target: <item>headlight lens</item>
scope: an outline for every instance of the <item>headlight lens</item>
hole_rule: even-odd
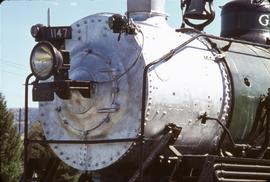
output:
[[[30,63],[31,69],[33,73],[38,79],[43,80],[48,79],[59,67],[62,62],[62,58],[61,54],[51,43],[44,41],[39,43],[33,48],[30,59]]]

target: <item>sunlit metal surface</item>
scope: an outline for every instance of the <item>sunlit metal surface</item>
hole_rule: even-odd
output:
[[[151,63],[190,38],[191,36],[176,32],[168,26],[164,16],[155,16],[144,21],[137,21],[136,24],[143,33],[137,33],[137,35],[121,35],[119,42],[117,34],[113,34],[106,23],[110,15],[102,14],[85,17],[72,25],[72,40],[66,41],[66,47],[71,53],[71,60],[70,79],[75,80],[88,80],[96,82],[95,89],[91,91],[91,98],[83,98],[79,92],[74,91],[70,100],[62,100],[56,97],[54,101],[40,104],[41,120],[45,129],[47,139],[62,140],[79,140],[100,139],[133,138],[138,137],[140,130],[140,120],[142,85],[142,76],[144,65]],[[172,57],[169,61],[157,65],[151,68],[148,75],[148,91],[146,115],[146,136],[153,138],[161,132],[166,124],[172,122],[184,128],[177,144],[182,147],[184,152],[197,153],[209,152],[215,149],[221,136],[222,130],[217,123],[208,122],[203,124],[197,119],[200,114],[206,112],[212,117],[220,118],[223,123],[227,122],[227,113],[229,109],[229,84],[223,63],[218,62],[214,52],[210,51],[207,43],[196,40],[179,53]],[[81,170],[95,170],[104,168],[120,160],[134,147],[131,141],[126,143],[102,144],[51,144],[53,151],[67,164]],[[135,66],[128,70],[140,53],[143,46],[142,54]],[[135,19],[139,16],[134,14]],[[124,73],[122,77],[117,77]],[[205,86],[210,84],[213,86]]]
[[[139,86],[141,83],[141,74],[134,74],[142,69],[143,64],[142,60],[128,73],[119,79],[114,80],[117,76],[126,70],[133,62],[141,51],[140,42],[139,38],[131,36],[123,36],[119,42],[117,40],[118,35],[111,32],[107,24],[108,16],[102,15],[93,15],[80,20],[72,25],[73,33],[73,39],[66,42],[67,49],[71,51],[71,61],[70,78],[73,80],[89,80],[97,82],[94,89],[91,94],[91,98],[83,98],[79,92],[74,91],[70,100],[63,100],[56,98],[53,102],[43,103],[40,106],[41,113],[49,113],[49,115],[43,115],[42,119],[47,139],[65,139],[74,140],[101,139],[135,138],[139,132],[140,100],[141,89]],[[75,144],[67,145],[68,144],[51,145],[55,153],[64,161],[68,164],[76,168],[83,170],[94,170],[106,167],[118,160],[128,151],[132,144],[130,141],[125,143],[111,144],[79,145]]]

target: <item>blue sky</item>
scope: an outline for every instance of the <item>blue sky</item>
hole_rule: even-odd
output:
[[[46,0],[9,0],[3,2],[0,6],[0,92],[3,93],[6,99],[8,107],[24,107],[24,84],[26,76],[30,73],[29,59],[32,48],[36,43],[29,32],[32,25],[39,23],[46,25],[47,23],[47,9],[50,8],[51,16],[51,26],[69,25],[82,18],[89,15],[100,12],[111,12],[124,14],[126,10],[126,0]],[[168,23],[173,27],[179,27],[181,23],[179,3],[180,0],[166,0],[166,12],[169,16]],[[215,5],[216,15],[214,22],[205,29],[208,34],[219,35],[220,29],[220,10],[219,6],[225,5],[226,0],[216,0],[214,4]],[[30,102],[29,106],[33,107],[37,106],[37,103]],[[29,98],[31,99],[31,94]]]

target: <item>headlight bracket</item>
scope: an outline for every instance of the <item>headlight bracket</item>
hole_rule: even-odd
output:
[[[91,92],[93,92],[95,83],[90,81],[74,81],[69,79],[70,59],[69,51],[65,50],[64,41],[72,38],[72,31],[71,27],[67,26],[51,27],[47,27],[41,24],[38,24],[31,27],[31,33],[37,43],[35,47],[33,48],[30,59],[31,70],[36,77],[36,80],[31,84],[33,85],[32,96],[33,101],[50,101],[54,100],[55,94],[62,99],[70,99],[72,90],[78,90],[84,98],[91,98]],[[49,72],[45,76],[39,75],[39,71],[43,68],[38,69],[33,67],[34,63],[33,56],[35,49],[42,45],[50,51],[47,55],[52,55],[53,66]],[[51,81],[40,82],[40,80],[46,80],[51,77],[53,76],[55,80]],[[42,52],[46,57],[46,52]]]
[[[36,81],[31,84],[33,84],[32,97],[33,101],[50,101],[54,100],[54,92],[59,98],[64,99],[70,99],[71,95],[71,91],[76,90],[80,92],[82,96],[86,98],[90,98],[91,96],[91,92],[93,92],[95,85],[93,82],[89,81],[81,81],[63,80],[59,80],[57,81],[49,82],[45,82],[39,83],[41,82]]]

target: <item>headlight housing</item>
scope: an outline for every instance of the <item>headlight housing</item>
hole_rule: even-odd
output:
[[[40,80],[45,80],[47,79],[58,71],[61,67],[63,63],[63,60],[62,55],[50,42],[46,41],[43,41],[36,44],[31,53],[30,60],[30,65],[32,73]]]

